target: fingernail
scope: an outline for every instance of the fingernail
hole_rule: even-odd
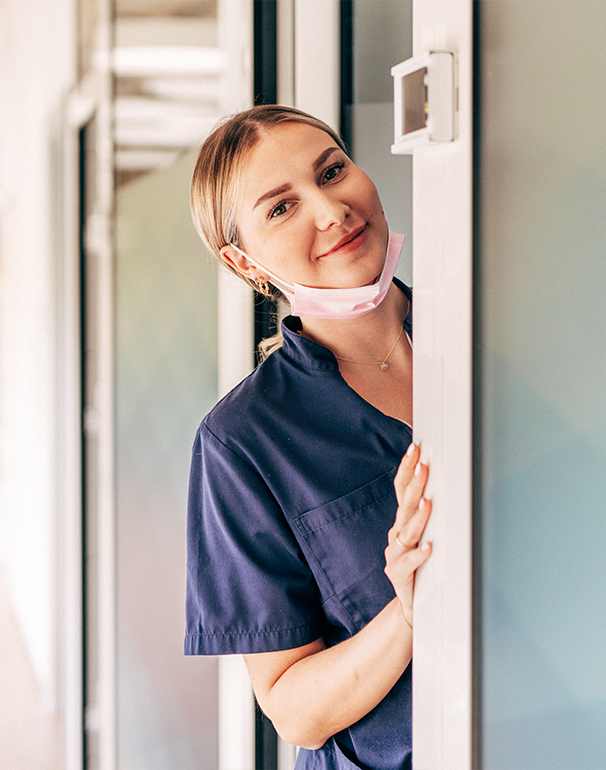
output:
[[[421,463],[419,462],[416,466],[414,471],[414,475],[417,476],[420,474],[421,470]]]
[[[421,509],[422,511],[425,506],[425,499],[423,498],[422,497],[419,503],[418,508],[420,511]]]
[[[429,547],[429,543],[427,542],[425,542],[421,545],[420,549],[422,552],[427,551]]]
[[[414,450],[415,450],[416,446],[413,442],[411,442],[407,450],[406,455],[410,455],[413,454]]]

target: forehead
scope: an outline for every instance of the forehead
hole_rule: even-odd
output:
[[[263,132],[259,141],[255,144],[243,165],[240,177],[242,194],[250,189],[257,191],[263,188],[269,189],[274,186],[273,182],[278,180],[278,184],[296,181],[289,177],[310,171],[314,162],[326,148],[338,145],[330,135],[321,129],[304,123],[290,122],[273,126]]]

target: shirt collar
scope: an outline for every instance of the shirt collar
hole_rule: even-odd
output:
[[[284,340],[282,350],[287,356],[306,368],[318,370],[338,370],[338,363],[333,353],[325,347],[299,334],[301,327],[301,322],[299,317],[289,315],[282,321],[282,334]],[[394,278],[394,282],[403,292],[409,301],[409,310],[403,325],[406,332],[412,337],[412,290],[398,279]]]

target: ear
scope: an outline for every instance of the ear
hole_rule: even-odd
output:
[[[230,245],[226,245],[220,249],[221,258],[231,267],[243,275],[251,280],[253,280],[260,275],[260,271],[243,255]]]

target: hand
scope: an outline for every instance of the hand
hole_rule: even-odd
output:
[[[392,583],[397,596],[400,601],[405,620],[412,629],[412,604],[415,572],[428,558],[431,553],[431,543],[419,544],[431,512],[431,501],[423,497],[428,475],[428,467],[420,462],[420,451],[418,446],[411,444],[399,467],[394,483],[398,505],[395,522],[388,534],[388,545],[385,551],[386,566],[385,572]]]

